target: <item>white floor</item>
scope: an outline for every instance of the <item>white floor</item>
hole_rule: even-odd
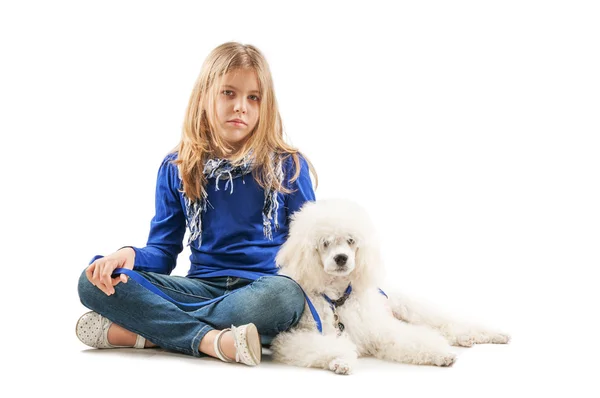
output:
[[[456,261],[450,266],[437,268],[435,278],[426,276],[426,267],[403,267],[392,280],[410,296],[424,298],[459,319],[480,323],[509,333],[513,338],[509,345],[477,345],[471,348],[452,347],[458,355],[457,363],[448,368],[389,363],[367,358],[361,359],[353,375],[343,376],[324,370],[297,368],[272,362],[265,351],[263,363],[256,367],[224,363],[212,358],[196,358],[157,349],[139,350],[130,349],[96,350],[83,345],[75,335],[76,320],[87,310],[79,301],[76,286],[82,267],[68,266],[64,272],[55,272],[51,265],[61,262],[76,264],[77,252],[49,263],[40,262],[38,273],[26,275],[11,267],[10,280],[1,289],[0,362],[4,369],[0,373],[0,397],[24,396],[97,397],[159,397],[180,398],[209,396],[272,397],[298,396],[342,398],[359,396],[436,397],[544,397],[548,396],[600,398],[598,379],[600,351],[598,344],[597,312],[598,298],[597,281],[589,272],[594,262],[579,260],[586,253],[575,251],[572,260],[532,259],[524,255],[508,262],[498,273],[488,267],[482,272],[466,263]]]
[[[362,395],[375,397],[379,395],[408,397],[429,396],[493,397],[516,396],[539,396],[543,393],[564,394],[575,397],[597,397],[598,386],[593,383],[598,364],[581,349],[581,342],[553,341],[551,337],[540,334],[539,320],[532,316],[530,324],[523,321],[502,328],[511,331],[514,340],[508,345],[480,345],[469,348],[454,347],[459,357],[453,367],[443,368],[389,363],[367,358],[361,359],[353,375],[341,376],[324,370],[296,368],[272,362],[268,350],[264,350],[263,363],[253,368],[238,364],[227,364],[211,358],[200,359],[157,349],[136,350],[132,349],[98,350],[89,348],[78,341],[74,333],[76,318],[85,310],[78,302],[76,306],[71,302],[59,316],[38,311],[35,315],[39,320],[40,329],[21,333],[22,341],[31,341],[37,336],[42,337],[36,347],[8,346],[9,356],[2,360],[9,370],[3,372],[10,390],[18,393],[2,396],[31,396],[36,395],[90,397],[154,397],[223,396],[262,397],[281,396],[338,397]],[[556,337],[569,332],[568,328],[554,330]]]

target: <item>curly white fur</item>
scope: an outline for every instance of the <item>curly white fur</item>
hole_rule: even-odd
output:
[[[317,310],[322,323],[323,333],[319,333],[307,304],[300,322],[294,328],[277,336],[272,343],[273,358],[278,361],[298,366],[329,369],[338,374],[350,374],[356,365],[358,356],[372,356],[382,359],[413,364],[450,366],[456,358],[449,345],[470,346],[475,343],[507,343],[510,339],[508,335],[479,326],[456,321],[397,292],[386,291],[389,300],[378,291],[382,281],[383,269],[378,239],[369,217],[362,207],[348,200],[322,200],[317,202],[307,202],[292,218],[289,238],[278,253],[276,260],[280,273],[291,277],[300,284]],[[333,321],[334,314],[322,293],[334,300],[342,296],[349,283],[353,289],[347,301],[336,310],[346,329],[339,335]]]

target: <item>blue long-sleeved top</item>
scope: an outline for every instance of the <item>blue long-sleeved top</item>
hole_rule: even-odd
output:
[[[278,229],[272,226],[272,241],[264,236],[262,212],[265,196],[263,188],[254,180],[252,173],[233,179],[233,193],[230,187],[224,190],[225,180],[219,180],[219,190],[215,189],[216,178],[208,179],[206,189],[209,205],[201,217],[202,233],[200,238],[190,244],[191,252],[190,259],[191,265],[187,276],[200,278],[227,276],[255,279],[262,275],[276,273],[275,256],[289,234],[289,217],[307,201],[314,201],[315,197],[307,163],[300,155],[301,170],[298,179],[292,183],[288,182],[295,172],[293,160],[290,155],[283,165],[284,183],[295,192],[288,194],[277,193],[279,208],[276,215],[279,225]],[[176,165],[170,162],[178,157],[175,152],[166,156],[161,165],[158,172],[155,199],[155,214],[151,222],[149,235],[146,247],[142,248],[132,247],[135,252],[134,270],[142,270],[166,274],[170,274],[176,264],[177,255],[183,250],[183,240],[186,230],[185,198],[179,190],[181,183]]]

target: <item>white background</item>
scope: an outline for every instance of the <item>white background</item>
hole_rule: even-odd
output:
[[[0,123],[2,190],[2,362],[9,367],[3,374],[17,396],[35,393],[91,395],[186,396],[234,396],[382,394],[392,396],[497,396],[571,392],[575,396],[597,396],[597,327],[600,214],[599,208],[600,12],[593,1],[508,1],[332,2],[213,1],[209,2],[46,2],[12,1],[0,5]],[[446,369],[382,363],[363,359],[352,377],[337,377],[324,371],[298,369],[268,362],[256,369],[150,350],[90,351],[74,337],[75,322],[85,309],[77,300],[76,279],[94,254],[107,254],[124,245],[144,246],[153,212],[156,171],[164,155],[178,142],[187,101],[203,60],[214,47],[231,40],[258,46],[270,64],[285,129],[290,141],[312,160],[319,174],[318,198],[339,197],[355,199],[369,210],[380,233],[389,285],[395,286],[468,320],[480,322],[512,334],[512,344],[459,349],[456,366]],[[187,273],[189,249],[180,254],[176,275]]]

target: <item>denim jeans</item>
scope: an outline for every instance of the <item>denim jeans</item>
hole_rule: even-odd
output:
[[[194,303],[231,293],[221,300],[197,309],[183,310],[176,305],[143,287],[133,280],[115,285],[115,294],[108,296],[88,281],[84,271],[80,277],[78,287],[79,296],[83,305],[95,311],[128,330],[140,335],[155,344],[165,349],[172,350],[195,356],[205,356],[198,349],[201,340],[210,330],[242,325],[253,322],[261,335],[261,342],[267,346],[277,334],[288,329],[298,323],[305,306],[305,299],[301,288],[291,279],[280,276],[264,276],[254,281],[247,279],[227,276],[202,279],[173,276],[141,271],[136,271],[165,293],[177,301],[187,303]]]

